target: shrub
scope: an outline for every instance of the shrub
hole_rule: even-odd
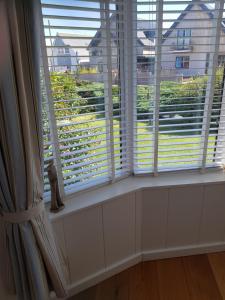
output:
[[[176,115],[180,117],[179,124],[186,123],[201,123],[203,115],[203,112],[196,113],[195,110],[203,110],[204,108],[205,97],[208,79],[207,75],[187,79],[188,81],[181,83],[170,81],[162,81],[160,87],[160,112],[168,112],[168,115],[164,114],[159,117],[166,116],[167,119],[170,118],[170,120],[161,120],[160,125],[175,124],[177,123]],[[137,88],[137,113],[150,113],[153,109],[154,88],[150,86],[139,86]],[[216,75],[213,105],[213,108],[220,108],[221,104],[221,91],[223,84],[223,68],[218,68]],[[195,128],[199,131],[201,125],[185,126],[173,127],[174,131],[178,129],[191,129]],[[144,116],[139,117],[139,119],[147,119],[152,123],[152,116],[148,114]],[[218,116],[214,118],[213,117],[218,112],[212,112],[212,120],[218,122]],[[199,119],[190,119],[194,116],[199,117]],[[182,120],[182,117],[191,117],[188,119]],[[194,104],[192,106],[186,105],[184,104]],[[163,130],[166,130],[165,126]]]

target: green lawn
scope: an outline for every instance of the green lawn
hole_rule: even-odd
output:
[[[107,161],[108,157],[106,153],[110,141],[106,141],[106,135],[105,131],[106,125],[106,121],[96,119],[92,116],[81,118],[83,117],[73,118],[70,121],[72,125],[68,127],[64,126],[61,130],[59,135],[61,142],[61,154],[66,155],[63,165],[71,168],[64,169],[63,172],[66,180],[71,178],[71,171],[76,171],[78,175],[72,175],[72,177],[76,177],[81,173],[88,176],[90,173],[98,171],[107,173]],[[183,137],[171,134],[169,135],[159,133],[159,157],[158,161],[159,169],[162,165],[163,168],[170,167],[175,168],[183,167],[191,164],[197,166],[201,164],[198,162],[201,138],[191,135]],[[144,172],[151,172],[153,164],[153,133],[147,128],[142,128],[148,123],[144,122],[137,122],[137,128],[136,137],[140,141],[136,142],[134,150],[135,154],[135,168],[141,170]],[[118,171],[121,167],[120,146],[119,129],[119,125],[118,121],[114,121],[114,143],[118,143],[115,149],[115,164]],[[215,138],[210,137],[209,142],[209,146],[214,147],[215,142]],[[82,139],[77,138],[77,132],[86,137],[80,138]],[[68,138],[72,138],[72,141],[65,142],[62,140],[67,140]],[[78,150],[79,154],[74,155],[73,152]],[[79,166],[80,163],[84,163],[84,166]],[[76,145],[82,143],[82,147]],[[84,158],[87,154],[90,158]],[[206,158],[210,163],[210,157]],[[179,143],[183,143],[184,144],[176,145]],[[71,133],[67,134],[69,130]],[[211,156],[211,163],[212,161],[212,154]],[[68,120],[64,122],[68,123]],[[96,140],[101,140],[97,142]]]
[[[163,163],[169,166],[182,164],[180,165],[197,164],[198,162],[199,156],[201,144],[201,138],[193,135],[183,136],[176,135],[170,134],[159,134],[159,147],[158,151],[159,159],[159,165]],[[135,155],[137,163],[143,166],[143,168],[151,166],[153,162],[152,155],[153,157],[153,133],[146,128],[142,128],[146,123],[142,122],[138,122],[137,129],[136,138],[143,141],[138,141],[135,145]],[[105,156],[100,154],[101,152],[106,150],[106,134],[102,133],[105,127],[105,121],[95,120],[92,126],[95,127],[99,126],[100,128],[97,135],[96,135],[98,139],[104,139],[100,143],[99,141],[98,146],[102,148],[92,151],[92,153],[99,154],[98,158],[105,157]],[[114,143],[120,143],[119,134],[119,123],[114,121]],[[215,142],[215,137],[210,137],[209,142],[209,146],[214,146]],[[115,153],[118,154],[120,153],[119,144],[115,149]],[[177,143],[182,143],[180,145]],[[212,149],[209,151],[213,151]],[[119,164],[119,157],[118,162]],[[178,161],[179,159],[180,163]]]

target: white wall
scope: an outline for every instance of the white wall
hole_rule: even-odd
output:
[[[68,285],[71,294],[78,292],[142,260],[216,251],[225,249],[225,184],[221,183],[204,185],[199,184],[174,187],[151,188],[129,193],[86,209],[82,209],[74,213],[53,222],[57,241],[65,256],[69,269]]]

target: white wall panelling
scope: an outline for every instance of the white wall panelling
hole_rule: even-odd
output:
[[[165,248],[166,239],[167,221],[168,199],[168,189],[163,188],[161,189],[147,189],[143,190],[142,195],[142,250],[145,251],[156,249],[160,249]]]
[[[210,184],[204,188],[204,202],[202,215],[202,219],[200,233],[200,242],[203,243],[213,242],[218,242],[224,240],[225,234],[225,184],[220,184],[214,185]]]
[[[211,184],[189,184],[181,186],[145,188],[109,199],[101,203],[77,211],[54,220],[54,226],[57,239],[62,248],[65,255],[68,259],[71,279],[69,286],[71,294],[78,292],[140,261],[144,260],[186,255],[225,250],[225,183],[219,183]]]
[[[103,220],[104,234],[105,248],[106,266],[110,266],[110,265],[127,258],[135,253],[135,193],[129,193],[123,197],[119,197],[113,200],[103,204]]]
[[[67,249],[68,253],[67,254],[69,261],[69,266],[71,278],[72,283],[82,279],[92,274],[97,272],[105,267],[105,263],[103,241],[102,210],[102,206],[97,206],[90,209],[86,209],[72,215],[64,219],[64,230]]]
[[[60,259],[63,269],[66,281],[69,284],[71,282],[70,273],[70,268],[68,256],[68,253],[65,240],[64,227],[64,221],[65,220],[61,219],[57,221],[59,222],[55,222],[51,225],[53,225],[53,230],[55,237],[55,241],[57,246],[59,250]]]
[[[179,186],[167,186],[145,188],[109,199],[101,203],[75,211],[53,219],[53,228],[55,232],[56,241],[62,251],[70,270],[70,280],[67,278],[70,295],[74,294],[99,282],[142,260],[147,260],[225,250],[225,183],[219,182],[217,183],[190,184]],[[4,293],[0,287],[0,299],[8,299],[1,294]]]
[[[198,243],[200,223],[201,217],[201,212],[203,200],[203,186],[188,186],[186,187],[180,187],[170,188],[169,191],[168,219],[167,232],[167,239],[166,243],[167,247],[177,247],[185,245],[190,245]]]
[[[143,200],[142,202],[143,196],[143,192],[144,191],[140,190],[134,193],[135,195],[135,247],[136,253],[141,253],[142,249],[142,220],[143,204]]]

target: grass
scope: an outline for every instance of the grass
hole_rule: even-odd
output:
[[[159,166],[169,167],[185,165],[197,165],[201,163],[199,160],[201,149],[201,137],[193,135],[183,136],[168,134],[164,134],[160,133],[158,139],[159,143],[158,144]],[[152,167],[153,161],[153,134],[147,127],[147,122],[137,122],[136,139],[138,140],[134,146],[136,164],[143,169]],[[110,141],[106,141],[106,133],[104,133],[106,126],[106,121],[100,120],[93,120],[89,125],[90,127],[89,134],[93,134],[92,127],[99,127],[93,139],[103,139],[96,144],[99,149],[89,151],[89,154],[95,154],[92,160],[96,159],[108,160],[107,155],[101,153],[107,151]],[[117,155],[116,162],[120,165],[120,150],[119,125],[118,121],[114,121],[114,143],[118,145],[115,146],[115,154]],[[214,147],[215,141],[215,137],[210,137],[209,142],[209,146]],[[213,149],[211,149],[212,153]]]
[[[63,128],[59,135],[61,139],[67,139],[68,137],[67,133],[63,134],[63,131],[71,130],[78,131],[84,135],[84,128],[85,130],[85,138],[77,139],[76,134],[70,134],[70,138],[76,138],[75,143],[74,141],[66,143],[62,142],[62,146],[68,145],[66,149],[61,150],[63,154],[67,155],[62,165],[71,167],[68,169],[63,171],[64,179],[75,178],[80,175],[96,177],[100,176],[104,173],[107,174],[108,170],[107,161],[110,156],[106,153],[109,148],[110,143],[105,132],[107,125],[105,120],[97,120],[91,115],[84,118],[80,117],[75,119],[70,119],[71,123],[77,124],[72,126]],[[184,168],[189,165],[200,166],[199,156],[201,145],[201,137],[192,135],[186,136],[182,136],[170,134],[164,134],[160,133],[158,137],[159,141],[158,145],[159,145],[158,153],[159,157],[158,161],[159,169],[163,166],[163,168]],[[136,137],[137,141],[134,146],[135,160],[135,168],[143,171],[144,172],[151,172],[153,164],[153,134],[147,127],[148,122],[137,122]],[[114,120],[114,144],[118,143],[115,147],[115,166],[118,171],[121,167],[120,142],[119,133],[119,122]],[[214,147],[215,143],[215,137],[209,137],[209,146]],[[71,154],[72,152],[77,150],[81,150],[81,154]],[[85,144],[82,148],[78,147],[77,148],[76,143]],[[75,175],[70,175],[71,171],[79,172]],[[211,155],[211,161],[209,157],[207,161],[212,164],[213,160]],[[79,164],[85,162],[85,166],[81,167]],[[49,187],[45,185],[45,190],[48,191]],[[90,146],[97,149],[89,150]],[[87,155],[92,155],[88,158],[83,158]],[[72,162],[65,162],[71,158]],[[86,123],[79,124],[77,123],[82,121]],[[88,148],[85,143],[89,143],[90,143]],[[100,174],[94,175],[95,171]],[[77,182],[84,181],[88,178],[81,180]],[[96,139],[101,141],[95,143]],[[81,155],[82,159],[79,159],[79,155]],[[75,183],[75,179],[70,182]],[[72,147],[73,142],[75,146]]]
[[[201,163],[199,159],[201,152],[201,145],[202,141],[200,136],[193,135],[183,136],[176,135],[170,134],[165,134],[159,133],[158,140],[158,159],[159,167],[163,165],[164,167],[168,166],[168,167],[176,165],[176,166],[183,165],[197,165]],[[143,126],[143,122],[138,124],[137,135],[138,136],[145,140],[149,140],[149,146],[146,141],[141,141],[137,143],[137,149],[141,152],[153,152],[153,139],[154,137],[152,132],[144,128],[139,128]],[[153,163],[153,157],[150,161],[149,158],[149,154],[137,153],[137,161],[145,166],[145,164],[150,167]],[[208,146],[214,147],[215,143],[215,137],[210,137]],[[147,164],[146,157],[149,160]]]

